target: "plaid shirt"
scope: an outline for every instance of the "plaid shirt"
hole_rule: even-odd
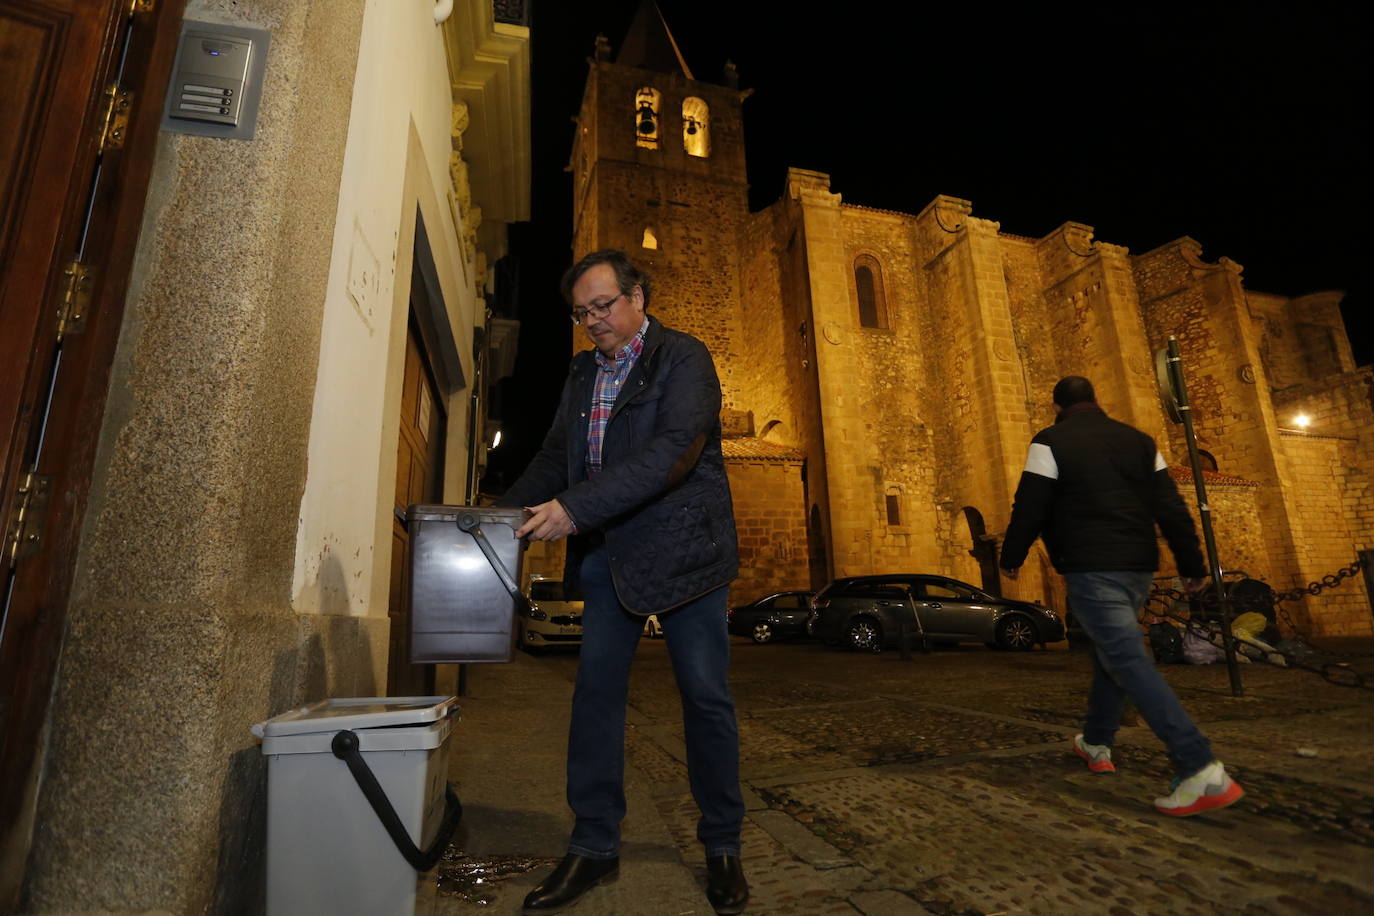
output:
[[[650,324],[646,317],[636,336],[612,357],[607,357],[598,350],[594,354],[599,371],[597,375],[592,398],[588,429],[588,446],[586,466],[589,477],[598,473],[601,469],[602,449],[604,434],[615,402],[623,384],[644,349],[644,336]]]

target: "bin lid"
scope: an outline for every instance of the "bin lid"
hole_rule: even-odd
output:
[[[407,521],[434,521],[454,523],[461,514],[476,514],[480,524],[501,524],[517,528],[525,519],[525,513],[523,508],[494,507],[490,506],[478,507],[426,504],[413,504],[407,508]]]
[[[458,698],[450,696],[407,697],[330,698],[292,710],[251,726],[253,734],[261,738],[352,730],[384,728],[431,723],[458,714]]]

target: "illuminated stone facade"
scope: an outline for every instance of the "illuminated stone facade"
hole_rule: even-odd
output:
[[[755,214],[747,210],[740,91],[695,80],[679,58],[611,59],[604,42],[591,66],[572,157],[576,256],[601,247],[621,247],[646,265],[656,283],[651,312],[708,343],[720,369],[730,470],[742,543],[741,599],[775,588],[818,586],[835,576],[898,571],[940,572],[1019,597],[1040,598],[1062,608],[1062,586],[1038,548],[1018,582],[1000,582],[992,565],[1030,437],[1054,418],[1049,394],[1057,378],[1078,373],[1093,380],[1107,412],[1154,435],[1169,464],[1183,470],[1188,462],[1181,429],[1164,416],[1154,377],[1153,354],[1174,334],[1181,340],[1200,443],[1217,466],[1207,477],[1222,563],[1286,589],[1334,572],[1374,543],[1374,419],[1371,371],[1355,368],[1333,292],[1294,299],[1246,291],[1237,263],[1202,261],[1198,244],[1187,237],[1141,255],[1095,239],[1091,227],[1069,222],[1040,239],[1010,235],[959,198],[938,197],[917,215],[845,204],[824,174],[792,168],[781,200]],[[1369,604],[1358,578],[1322,597],[1290,606],[1299,626],[1315,634],[1371,633]],[[683,104],[690,97],[709,106],[709,156],[692,156],[684,149]],[[655,149],[636,144],[636,95],[648,87],[660,93]],[[1182,470],[1180,486],[1194,505],[1191,475]],[[1312,420],[1306,430],[1289,429],[1300,411]]]

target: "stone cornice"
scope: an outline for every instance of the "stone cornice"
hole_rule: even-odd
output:
[[[917,220],[932,218],[944,232],[955,233],[963,230],[965,219],[972,213],[972,205],[970,201],[944,195],[939,195],[917,214]]]
[[[481,206],[488,219],[504,223],[527,220],[530,212],[531,141],[530,136],[530,40],[528,27],[494,22],[491,3],[484,0],[456,0],[454,12],[442,27],[455,114],[455,127],[459,118],[456,110],[460,102],[466,107],[468,124],[460,130],[462,157],[471,167],[469,177],[473,202]]]
[[[1205,262],[1201,257],[1202,247],[1200,243],[1188,236],[1185,236],[1134,257],[1134,261],[1144,261],[1170,255],[1176,256],[1191,268],[1207,272],[1218,271],[1228,271],[1239,276],[1243,270],[1242,265],[1224,256],[1214,263]]]

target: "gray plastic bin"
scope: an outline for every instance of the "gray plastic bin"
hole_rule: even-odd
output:
[[[410,661],[414,664],[493,662],[511,662],[517,638],[516,614],[526,602],[518,587],[521,577],[522,544],[513,533],[525,521],[523,509],[437,505],[410,505],[406,517],[411,540]]]
[[[456,697],[431,697],[326,699],[251,726],[268,761],[267,912],[273,916],[432,913],[435,904],[433,864],[450,839],[462,811],[447,782],[449,752],[447,740],[458,711]]]

